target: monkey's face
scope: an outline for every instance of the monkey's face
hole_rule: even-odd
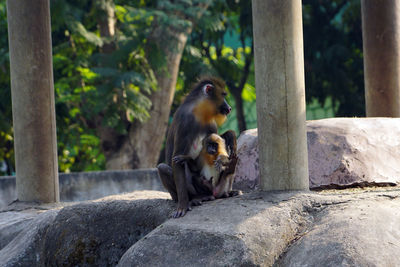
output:
[[[227,94],[226,90],[221,86],[223,85],[205,84],[203,90],[207,98],[214,106],[214,114],[215,112],[214,118],[216,122],[218,125],[222,125],[225,121],[227,116],[231,111],[232,110],[225,98]]]
[[[231,108],[227,102],[225,98],[227,95],[227,93],[224,87],[220,87],[213,84],[205,84],[203,90],[207,97],[209,99],[214,103],[216,107],[216,111],[221,114],[226,116],[227,115],[231,112]]]
[[[205,147],[205,152],[209,155],[223,155],[227,156],[227,153],[225,149],[226,145],[225,146],[225,141],[222,137],[217,134],[213,133],[214,134],[211,134],[204,139],[203,140],[203,150]]]
[[[185,103],[190,103],[192,100],[194,104],[192,111],[197,121],[204,125],[215,123],[220,126],[225,121],[227,116],[230,112],[231,108],[226,101],[225,96],[226,98],[227,93],[225,89],[225,84],[222,80],[215,78],[207,78],[200,82],[191,92],[185,100]]]
[[[217,154],[218,150],[218,143],[210,141],[206,145],[206,150],[208,154],[213,155]]]

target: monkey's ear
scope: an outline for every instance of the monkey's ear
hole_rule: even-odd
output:
[[[203,92],[207,95],[209,95],[212,91],[214,88],[215,87],[211,84],[205,84],[203,88]]]

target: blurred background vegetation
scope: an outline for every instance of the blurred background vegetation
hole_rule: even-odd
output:
[[[162,145],[168,121],[193,82],[202,75],[216,75],[225,80],[230,93],[228,99],[234,111],[220,130],[233,129],[239,133],[245,129],[256,128],[255,92],[252,35],[251,0],[179,0],[139,1],[117,0],[51,0],[53,58],[56,105],[59,168],[61,172],[102,170],[108,168],[126,168],[153,167],[163,158]],[[303,0],[303,23],[307,113],[307,119],[316,119],[339,116],[365,116],[364,103],[363,66],[360,0]],[[0,175],[14,174],[13,142],[7,24],[5,1],[0,1]],[[155,116],[165,113],[166,123],[155,120]],[[171,106],[167,95],[161,95],[165,91],[174,96]],[[154,148],[149,148],[156,138],[161,140]],[[153,159],[143,160],[149,154],[157,155]],[[155,103],[164,109],[154,110]],[[150,135],[150,141],[145,139],[144,135]],[[153,128],[145,128],[153,122]],[[126,161],[119,165],[114,162]],[[134,144],[143,144],[139,148]]]

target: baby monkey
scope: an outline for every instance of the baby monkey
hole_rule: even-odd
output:
[[[172,159],[175,163],[184,165],[187,187],[190,195],[198,197],[195,197],[191,204],[193,205],[197,205],[201,204],[201,201],[210,200],[217,198],[233,196],[241,194],[241,191],[232,191],[233,177],[237,160],[236,151],[236,134],[232,131],[227,131],[221,136],[213,133],[204,138],[202,142],[202,148],[198,157],[194,161],[189,155],[177,155]]]

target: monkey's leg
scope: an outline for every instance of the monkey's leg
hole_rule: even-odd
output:
[[[175,182],[174,181],[172,173],[172,168],[168,165],[164,163],[160,163],[157,167],[160,178],[164,187],[167,189],[171,196],[174,201],[177,202],[178,200]]]
[[[198,177],[194,177],[197,182],[201,184],[201,188],[200,189],[198,185],[197,188],[202,190],[200,192],[196,195],[194,199],[191,200],[191,205],[198,206],[198,205],[202,205],[202,202],[210,201],[215,200],[215,198],[212,193],[213,189],[213,187],[211,181],[209,181],[203,176],[196,176]]]
[[[187,188],[190,195],[197,195],[197,192],[194,187],[193,182],[193,174],[189,167],[189,164],[186,162],[184,162],[183,165],[184,165],[186,181]]]
[[[206,180],[204,177],[197,172],[193,172],[195,173],[191,176],[192,180],[193,186],[196,192],[196,194],[191,196],[190,205],[193,206],[197,206],[202,205],[202,202],[208,201],[215,200],[214,196],[212,194],[212,187],[211,182]]]
[[[173,217],[176,218],[181,217],[185,215],[187,211],[191,209],[189,203],[189,196],[186,183],[185,171],[182,165],[180,164],[176,164],[173,162],[172,164],[173,176],[175,183],[177,192],[178,200],[178,207],[176,211],[175,213],[174,211]]]
[[[189,195],[190,200],[189,205],[190,207],[194,206],[198,206],[202,204],[202,197],[198,196],[199,192],[197,192],[195,188],[192,180],[197,178],[192,177],[197,174],[190,168],[195,168],[195,164],[191,157],[183,155],[178,155],[172,158],[172,159],[175,164],[181,164],[184,168],[185,172],[186,184]]]
[[[230,162],[227,170],[230,174],[228,177],[229,184],[228,189],[228,196],[231,197],[241,195],[243,194],[241,190],[233,190],[232,188],[234,180],[235,170],[238,159],[236,152],[233,152],[231,156],[231,160]]]

